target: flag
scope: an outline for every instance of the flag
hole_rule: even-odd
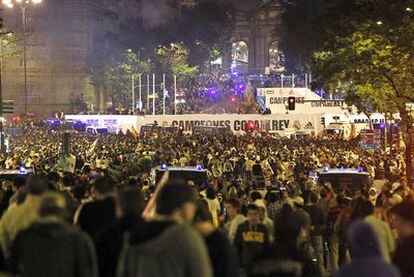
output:
[[[142,214],[142,217],[146,220],[152,220],[154,217],[156,209],[156,200],[161,189],[165,186],[168,181],[169,177],[169,173],[167,170],[163,175],[160,181],[157,185],[157,187],[155,191],[149,200]]]
[[[71,156],[65,157],[64,171],[66,172],[75,173],[76,159],[76,157],[72,155]]]
[[[96,147],[97,149],[99,139],[97,138],[91,146],[89,150],[88,150],[86,154],[87,156],[91,156],[95,153]]]
[[[139,135],[137,131],[136,131],[134,127],[131,126],[131,132],[130,130],[131,135],[135,138],[139,137]]]

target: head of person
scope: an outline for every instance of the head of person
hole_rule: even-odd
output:
[[[61,193],[53,191],[48,191],[41,196],[39,212],[39,216],[42,217],[58,217],[56,218],[64,219],[67,214],[67,203],[65,198]]]
[[[352,208],[351,215],[351,219],[355,220],[358,219],[362,219],[369,215],[372,215],[374,211],[374,207],[372,203],[369,201],[362,198],[358,198],[354,203]]]
[[[195,213],[197,208],[198,194],[195,188],[185,183],[179,182],[174,182],[172,183],[168,182],[160,191],[157,198],[156,203],[156,211],[158,215],[168,217],[185,221],[190,222],[194,220]]]
[[[307,197],[307,204],[316,204],[318,200],[318,196],[315,192],[311,191],[310,192]]]
[[[206,195],[207,199],[211,199],[212,200],[216,198],[216,194],[213,187],[209,186],[206,190]]]
[[[26,182],[25,178],[21,177],[16,177],[15,179],[14,177],[13,184],[13,192],[15,192],[15,193],[20,190],[26,186]]]
[[[320,195],[321,199],[326,199],[326,198],[328,194],[328,190],[326,188],[322,188],[320,192]]]
[[[145,204],[144,197],[142,193],[138,188],[131,187],[127,187],[117,192],[116,199],[116,212],[118,217],[140,217],[144,209]]]
[[[250,224],[254,225],[260,223],[260,219],[259,208],[256,204],[249,204],[247,207],[247,219]]]
[[[232,219],[241,213],[241,204],[239,200],[235,198],[230,198],[226,200],[225,205],[227,214],[230,219]]]
[[[278,244],[287,246],[288,248],[295,249],[299,248],[302,243],[306,241],[310,224],[310,220],[308,216],[304,213],[300,211],[295,211],[290,204],[285,204],[282,208],[281,212],[276,220],[275,227],[275,239]]]
[[[349,229],[349,242],[350,246],[349,247],[350,253],[353,260],[359,259],[363,259],[373,257],[381,257],[381,253],[379,244],[377,236],[371,226],[367,223],[363,221],[358,220],[351,225]]]
[[[69,187],[71,188],[74,187],[75,183],[75,175],[71,174],[66,174],[63,176],[62,183],[64,187]]]
[[[36,174],[28,176],[27,183],[28,194],[33,195],[38,196],[45,192],[48,188],[48,180],[45,175],[39,174]]]
[[[409,237],[414,236],[414,199],[407,199],[402,202],[396,205],[389,210],[391,216],[391,220],[393,228],[397,231],[399,238],[404,239]]]
[[[253,203],[254,202],[257,200],[263,199],[262,198],[262,196],[260,192],[256,191],[252,191],[250,194],[250,197]]]
[[[49,173],[48,173],[47,177],[49,181],[53,184],[55,184],[60,181],[60,177],[58,173],[54,171],[53,171]]]
[[[102,200],[113,195],[115,191],[115,186],[113,181],[110,177],[106,176],[98,178],[94,183],[93,182],[91,193],[92,193],[92,197],[96,200]]]

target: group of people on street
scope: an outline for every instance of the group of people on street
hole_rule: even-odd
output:
[[[62,156],[62,134],[58,132],[44,132],[28,122],[21,125],[24,134],[10,137],[10,152],[0,155],[0,165],[3,170],[16,170],[20,173],[10,179],[3,173],[0,197],[0,270],[21,276],[371,276],[414,276],[414,267],[411,261],[414,251],[414,195],[411,181],[405,176],[406,166],[403,153],[389,153],[359,149],[358,142],[319,138],[283,139],[267,134],[239,136],[228,134],[186,134],[162,132],[156,135],[110,134],[96,136],[80,133],[72,133],[68,156]],[[321,184],[310,178],[316,169],[327,168],[360,168],[369,173],[373,181],[369,186],[352,189],[331,183]],[[168,173],[157,183],[150,169],[163,164],[167,166],[203,168],[208,176],[208,182],[195,178],[169,177]],[[70,159],[74,163],[68,167],[65,160]]]

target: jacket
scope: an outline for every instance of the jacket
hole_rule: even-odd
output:
[[[365,217],[364,221],[368,223],[373,229],[377,236],[379,243],[382,255],[382,256],[386,262],[390,263],[391,261],[391,255],[395,250],[395,239],[391,230],[391,229],[387,223],[379,219],[372,215]]]
[[[270,244],[268,232],[266,226],[260,223],[254,226],[253,226],[247,221],[241,224],[240,224],[237,230],[236,235],[234,240],[234,244],[238,253],[239,259],[241,264],[245,267],[249,266],[253,261],[262,257],[267,254],[270,248]]]
[[[125,245],[118,263],[117,277],[139,277],[143,276],[160,277],[168,276],[173,277],[210,277],[213,275],[211,265],[206,246],[200,235],[189,224],[174,223],[170,224],[157,233],[155,237],[147,234],[147,227],[158,223],[147,223],[147,226],[143,226],[134,231],[141,240],[135,244],[132,240]]]
[[[413,236],[406,238],[399,241],[395,252],[392,261],[399,269],[401,273],[401,276],[406,277],[414,276],[414,265],[413,261],[414,251],[414,236]]]
[[[98,233],[95,243],[97,253],[99,269],[99,275],[102,277],[110,277],[115,276],[116,272],[117,264],[120,253],[121,252],[124,240],[124,236],[127,232],[132,230],[138,226],[143,222],[140,216],[134,215],[129,215],[121,218],[117,223],[110,226]]]
[[[6,260],[10,258],[10,252],[12,244],[15,238],[19,232],[29,227],[33,222],[39,218],[38,212],[40,204],[40,196],[28,195],[24,203],[20,205],[13,209],[9,210],[4,213],[2,218],[0,222],[0,242],[3,253]]]
[[[86,232],[95,240],[99,232],[116,222],[115,211],[115,203],[113,197],[109,197],[105,199],[98,201],[87,203],[81,208],[79,215],[78,223],[81,228]]]
[[[91,277],[98,276],[97,264],[94,247],[92,241],[88,235],[76,227],[70,225],[54,217],[43,218],[36,222],[27,229],[18,234],[13,245],[12,252],[12,262],[11,266],[12,272],[21,276],[34,276],[38,277],[47,276],[70,277],[74,276],[81,277]]]
[[[339,270],[335,277],[359,276],[362,277],[366,276],[368,277],[372,276],[381,277],[396,277],[400,276],[398,269],[396,267],[385,262],[382,256],[378,239],[373,228],[367,223],[362,221],[358,221],[350,226],[349,233],[349,237],[350,251],[352,259],[350,263]]]

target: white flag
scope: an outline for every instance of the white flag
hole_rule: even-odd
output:
[[[98,144],[99,139],[97,138],[91,146],[89,150],[88,150],[86,154],[88,157],[92,156],[95,152],[96,148]]]
[[[76,157],[72,155],[70,156],[65,157],[65,161],[64,170],[66,172],[75,173],[76,159]]]

